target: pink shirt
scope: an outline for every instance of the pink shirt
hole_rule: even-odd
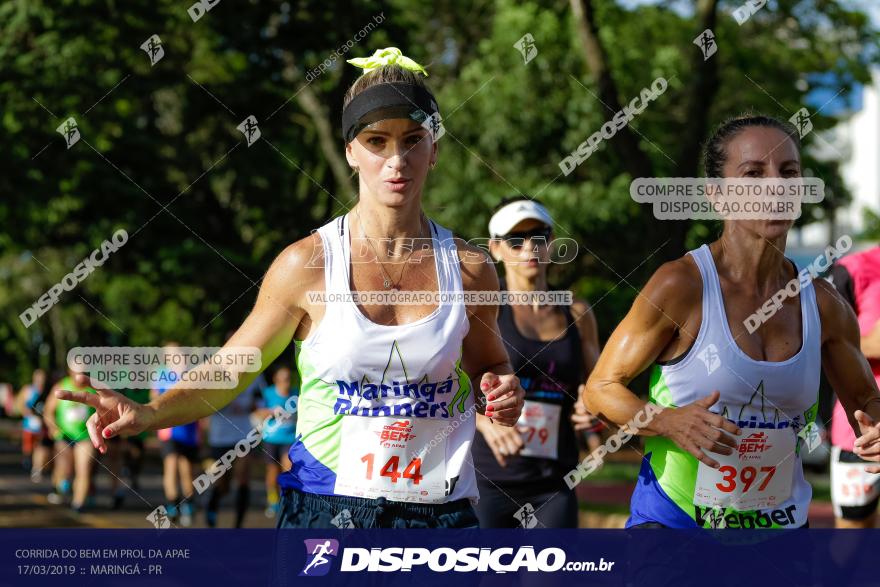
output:
[[[880,318],[880,246],[845,257],[837,263],[846,268],[851,277],[856,310],[861,336],[867,336]],[[831,443],[845,450],[852,452],[855,434],[847,419],[847,415],[840,402],[836,401],[834,409],[831,430]],[[875,378],[880,386],[880,360],[869,360]]]

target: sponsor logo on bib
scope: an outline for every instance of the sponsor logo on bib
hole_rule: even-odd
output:
[[[719,508],[694,506],[696,524],[701,528],[722,529],[720,528],[737,529],[770,528],[774,523],[778,526],[785,527],[795,523],[795,517],[793,512],[797,510],[797,506],[793,504],[783,508],[765,511],[749,512],[729,511]]]
[[[739,450],[740,460],[752,460],[759,459],[760,455],[772,448],[773,445],[769,444],[767,434],[763,432],[751,434],[740,443]]]
[[[382,448],[406,448],[407,442],[408,441],[417,437],[412,432],[413,427],[410,421],[405,420],[401,421],[397,421],[392,424],[384,426],[381,431],[374,432],[379,438],[379,443]]]

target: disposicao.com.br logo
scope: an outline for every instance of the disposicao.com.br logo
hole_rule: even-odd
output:
[[[478,547],[450,548],[393,547],[371,548],[347,547],[342,550],[339,572],[410,572],[415,567],[425,567],[434,572],[493,572],[499,574],[522,571],[541,572],[571,571],[592,572],[610,572],[616,562],[601,559],[597,561],[568,561],[564,549],[551,547],[536,552],[534,546],[522,546],[517,548],[507,547],[494,548]],[[338,552],[338,541],[320,538],[319,540],[305,540],[308,556],[306,564],[300,576],[311,576],[326,575],[331,565],[327,556],[335,557]]]

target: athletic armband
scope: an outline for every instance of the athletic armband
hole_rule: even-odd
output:
[[[875,401],[880,401],[880,396],[876,396],[867,400],[859,410],[864,411],[866,407],[870,402]]]

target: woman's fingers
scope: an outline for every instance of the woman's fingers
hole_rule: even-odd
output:
[[[720,397],[720,393],[717,389],[707,396],[699,399],[693,402],[694,404],[707,409],[716,403]]]
[[[481,389],[486,395],[488,402],[497,401],[511,395],[516,395],[516,392],[520,389],[519,380],[515,375],[508,375],[500,376],[490,373],[485,373],[481,381]]]
[[[499,382],[491,388],[485,392],[488,404],[489,405],[497,404],[499,401],[514,397],[518,386],[515,380],[499,380]]]
[[[515,409],[519,410],[521,406],[521,399],[515,394],[508,394],[490,402],[485,409],[488,411],[499,413],[508,409]]]
[[[79,402],[96,408],[100,407],[100,397],[95,394],[87,392],[77,392],[66,390],[57,390],[55,393],[56,398],[63,400]]]
[[[862,435],[854,442],[854,447],[858,448],[874,442],[880,437],[880,427],[876,426],[874,420],[868,414],[861,410],[856,410],[854,416],[860,428]]]
[[[516,398],[510,398],[501,402],[499,406],[487,406],[485,415],[496,422],[506,426],[512,426],[518,421],[521,413],[521,407]]]
[[[518,377],[511,375],[500,377],[491,373],[485,373],[480,386],[485,394],[488,402],[485,409],[485,415],[500,425],[508,427],[513,426],[519,418],[522,408],[524,391],[520,388]],[[492,387],[487,389],[489,383],[493,383]]]
[[[501,448],[495,440],[487,442],[496,460],[501,467],[506,467],[506,459],[505,459]]]
[[[518,407],[512,407],[499,410],[494,410],[486,416],[493,418],[496,422],[500,420],[506,421],[511,420],[515,423],[518,421],[521,412]]]
[[[482,375],[480,384],[480,388],[483,393],[488,395],[489,392],[497,385],[500,380],[499,376],[491,372],[487,372]]]
[[[856,449],[865,447],[876,442],[880,437],[880,429],[874,427],[870,427],[862,430],[865,432],[854,442],[854,446]]]
[[[720,467],[719,463],[704,453],[698,445],[691,443],[686,448],[687,451],[695,457],[698,461],[702,462],[708,466],[716,469]]]
[[[517,427],[508,429],[504,430],[510,433],[504,435],[507,445],[507,447],[511,454],[517,454],[524,446],[521,433],[519,431]]]
[[[107,449],[106,444],[101,436],[101,432],[98,428],[98,415],[96,411],[88,419],[86,423],[86,427],[91,441],[93,445],[100,453],[104,454]]]
[[[705,417],[704,420],[711,426],[718,429],[721,429],[735,435],[740,435],[741,431],[737,425],[721,415],[706,410],[704,413]]]
[[[705,426],[704,428],[695,428],[691,434],[691,442],[706,451],[724,455],[728,455],[733,452],[731,448],[720,444],[714,439],[716,430]]]
[[[853,414],[859,425],[862,434],[854,443],[854,452],[861,458],[865,460],[880,461],[880,427],[875,422],[873,418],[862,410],[858,410]],[[880,467],[876,470],[880,473]]]
[[[865,460],[880,460],[880,442],[876,442],[868,445],[854,447],[854,451],[856,455]]]
[[[855,410],[854,416],[863,432],[870,428],[874,426],[875,422],[872,417],[865,412],[861,410]]]
[[[728,446],[720,444],[716,442],[712,446],[705,449],[711,452],[725,456],[728,456],[734,453],[734,449]]]
[[[728,454],[738,447],[738,443],[736,439],[715,427],[705,425],[702,431],[705,436],[716,444],[730,449],[730,452],[726,452],[721,454]]]
[[[130,409],[117,419],[105,427],[103,431],[103,438],[112,438],[127,430],[134,422],[134,412]]]

